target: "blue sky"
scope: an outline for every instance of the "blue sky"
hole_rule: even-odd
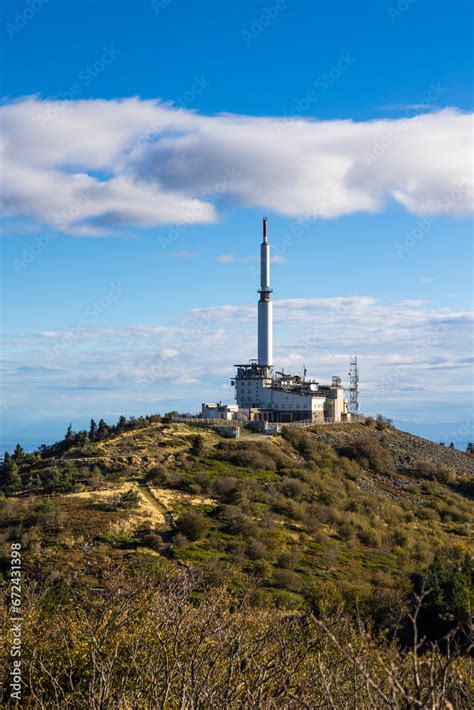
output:
[[[79,429],[91,416],[108,418],[171,409],[196,411],[203,400],[233,400],[229,382],[234,361],[255,356],[256,259],[262,214],[267,214],[275,258],[274,272],[276,360],[289,369],[305,365],[321,381],[335,374],[346,375],[349,354],[360,355],[362,409],[392,416],[400,426],[436,439],[456,440],[461,447],[472,435],[472,226],[469,204],[472,170],[469,116],[472,109],[471,2],[436,1],[310,2],[166,2],[37,2],[4,3],[1,24],[3,130],[7,147],[2,171],[7,184],[2,243],[4,446],[11,447],[18,440],[30,446],[59,437],[70,420]]]

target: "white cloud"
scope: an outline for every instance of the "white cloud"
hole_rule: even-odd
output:
[[[230,264],[239,262],[239,258],[234,254],[233,253],[229,253],[227,254],[223,254],[216,257],[216,263],[223,264]]]
[[[287,264],[287,261],[283,256],[279,255],[273,255],[270,260],[272,261],[270,262],[278,265],[283,265]]]
[[[289,217],[333,217],[363,211],[376,212],[393,200],[416,214],[436,214],[467,215],[472,209],[472,116],[450,109],[406,119],[357,122],[345,120],[324,121],[228,115],[205,116],[155,101],[136,98],[117,100],[50,101],[31,97],[1,107],[2,130],[3,213],[25,227],[25,220],[78,236],[112,234],[131,227],[146,228],[156,225],[216,222],[220,195],[239,206],[267,209]]]
[[[77,330],[20,335],[6,341],[3,383],[6,397],[13,416],[18,412],[40,413],[44,410],[57,413],[73,401],[84,417],[109,409],[115,412],[120,400],[125,412],[135,410],[146,395],[148,411],[177,407],[184,411],[197,411],[202,401],[234,397],[230,384],[234,363],[247,361],[256,353],[256,310],[254,306],[223,305],[215,308],[192,310],[170,327],[148,326],[120,329],[81,326],[79,337],[70,337]],[[322,382],[329,381],[332,375],[339,375],[347,382],[349,354],[359,355],[362,407],[368,413],[383,411],[387,416],[410,412],[414,418],[423,411],[424,421],[448,421],[453,410],[470,412],[472,398],[469,371],[473,364],[471,351],[472,313],[432,307],[429,303],[410,300],[385,305],[367,295],[318,299],[292,299],[275,301],[275,362],[278,367],[301,372],[305,364],[309,374]]]

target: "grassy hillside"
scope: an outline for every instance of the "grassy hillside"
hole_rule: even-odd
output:
[[[143,420],[143,426],[98,440],[68,447],[58,453],[58,445],[37,455],[18,455],[17,491],[3,479],[4,492],[11,494],[1,501],[3,546],[13,533],[22,541],[30,570],[42,575],[51,571],[66,549],[69,570],[82,573],[86,557],[91,576],[95,558],[131,556],[149,560],[158,557],[183,564],[211,566],[218,575],[232,567],[260,580],[259,602],[271,596],[285,606],[298,606],[327,587],[331,593],[372,606],[402,598],[410,587],[412,574],[428,566],[438,548],[453,548],[462,553],[471,551],[473,512],[471,499],[474,458],[385,426],[384,430],[362,424],[321,426],[308,431],[289,427],[282,437],[251,436],[237,441],[225,440],[211,429],[187,424]]]
[[[3,463],[1,476],[0,571],[7,581],[11,541],[21,541],[23,564],[30,584],[46,591],[49,616],[78,594],[95,609],[92,594],[114,595],[112,580],[122,578],[121,586],[129,588],[130,580],[156,580],[153,589],[174,579],[198,579],[185,594],[199,606],[211,594],[229,594],[229,606],[245,603],[244,625],[252,626],[252,614],[296,614],[324,620],[346,614],[348,625],[365,620],[379,632],[395,633],[402,644],[410,642],[409,609],[413,592],[428,591],[418,618],[424,633],[438,640],[452,631],[464,654],[468,611],[472,598],[473,457],[380,424],[338,425],[285,429],[282,436],[244,435],[240,441],[226,440],[210,427],[163,421],[154,416],[82,435],[69,431],[64,441],[29,455],[19,449]]]

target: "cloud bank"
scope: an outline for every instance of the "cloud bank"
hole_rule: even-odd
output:
[[[230,380],[234,372],[233,363],[247,361],[256,354],[256,306],[225,304],[219,307],[192,310],[170,325],[145,325],[118,329],[97,327],[93,318],[87,317],[67,330],[14,335],[6,338],[2,367],[6,408],[9,418],[17,422],[27,417],[46,421],[60,413],[65,421],[84,420],[91,416],[116,417],[120,414],[170,410],[198,411],[201,402],[215,400],[234,401]],[[331,375],[340,375],[347,384],[349,354],[359,355],[361,400],[364,413],[382,412],[388,416],[409,416],[425,423],[467,418],[472,410],[472,388],[469,377],[472,366],[472,313],[439,307],[413,300],[386,304],[368,296],[341,296],[332,298],[275,300],[275,363],[289,371],[302,372],[305,365],[309,374],[321,382],[330,381]]]
[[[395,202],[416,215],[439,214],[463,216],[472,212],[473,198],[472,163],[472,116],[449,109],[405,119],[358,122],[347,120],[324,121],[222,114],[207,116],[158,101],[135,98],[116,100],[49,101],[31,97],[1,107],[2,214],[13,223],[21,224],[23,230],[48,227],[73,236],[115,235],[134,228],[147,228],[167,224],[203,224],[218,221],[221,203],[272,211],[291,218],[317,217],[330,218],[360,212],[376,212]]]

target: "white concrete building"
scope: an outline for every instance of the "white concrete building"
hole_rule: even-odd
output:
[[[230,405],[219,403],[202,403],[202,414],[203,418],[226,420],[234,420],[239,410],[239,405]]]

